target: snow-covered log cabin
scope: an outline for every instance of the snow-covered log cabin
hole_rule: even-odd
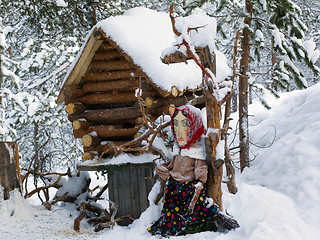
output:
[[[73,133],[76,138],[82,138],[84,148],[83,160],[90,160],[97,157],[103,152],[110,148],[111,144],[120,145],[133,139],[144,124],[137,96],[139,92],[146,113],[152,121],[162,114],[169,114],[170,107],[179,106],[196,99],[194,105],[203,106],[202,91],[201,87],[202,77],[201,71],[192,60],[187,63],[165,64],[160,59],[162,50],[173,44],[174,37],[168,13],[162,13],[143,8],[137,8],[127,11],[124,15],[111,17],[98,23],[89,33],[83,46],[68,72],[57,101],[59,103],[65,102],[68,118],[73,124]],[[114,154],[113,150],[103,154],[107,157]],[[141,91],[137,91],[140,86]]]
[[[170,114],[174,108],[188,103],[200,108],[204,108],[204,101],[202,87],[202,72],[195,62],[182,54],[174,46],[175,38],[169,14],[143,8],[134,8],[119,16],[110,17],[100,22],[89,32],[80,52],[69,69],[57,101],[59,103],[65,102],[68,118],[72,123],[74,136],[82,139],[84,153],[82,158],[84,162],[78,165],[78,170],[100,170],[108,172],[109,198],[119,206],[118,216],[130,214],[133,218],[138,218],[148,205],[147,197],[152,187],[152,181],[145,180],[153,176],[153,160],[158,157],[151,153],[151,148],[144,155],[129,157],[125,154],[115,158],[110,157],[117,155],[119,147],[125,153],[124,145],[134,142],[136,145],[130,145],[130,152],[134,152],[131,148],[139,148],[142,141],[136,141],[143,132],[160,116]],[[206,23],[195,26],[196,32],[200,31],[210,24],[214,27],[205,29],[204,34],[210,32],[209,36],[210,43],[214,44],[215,27],[215,19],[206,16]],[[218,79],[225,79],[230,73],[225,59],[219,55],[216,58]],[[202,46],[196,45],[199,53],[203,52],[203,48],[208,46],[207,42]],[[200,43],[202,39],[195,39]],[[208,33],[205,38],[208,39]]]

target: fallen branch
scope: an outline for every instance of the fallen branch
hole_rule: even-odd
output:
[[[78,217],[74,220],[74,230],[79,232],[80,230],[80,223],[82,219],[86,216],[85,211],[86,207],[86,203],[84,202],[83,201],[80,205],[79,212],[80,210],[80,213]]]

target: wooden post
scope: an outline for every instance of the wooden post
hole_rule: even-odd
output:
[[[20,189],[20,185],[21,181],[19,163],[19,157],[17,144],[13,142],[0,142],[0,184],[1,186],[4,190],[4,199],[9,199],[10,195],[10,191],[16,188]]]
[[[221,134],[220,119],[220,106],[216,99],[213,95],[213,85],[209,81],[206,92],[204,93],[205,97],[205,101],[207,113],[207,128],[209,132],[205,140],[206,147],[207,161],[209,166],[208,179],[208,193],[209,195],[219,207],[222,211],[222,195],[221,184],[223,172],[223,167],[215,165],[216,157],[216,148],[220,139]],[[209,47],[205,47],[202,52],[198,54],[205,68],[209,68],[213,74],[216,74],[215,57],[213,59]],[[203,77],[205,79],[205,73]]]

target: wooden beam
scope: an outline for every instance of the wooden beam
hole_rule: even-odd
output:
[[[66,107],[66,111],[69,115],[76,114],[74,115],[79,114],[85,111],[87,107],[87,106],[81,103],[70,103],[69,104],[68,103]]]
[[[125,80],[120,80],[104,82],[100,82],[88,83],[83,84],[83,90],[85,93],[100,92],[108,91],[121,90],[126,90],[131,89],[133,92],[139,86],[138,81],[137,79],[123,79]]]
[[[102,48],[105,50],[109,51],[114,49],[114,46],[112,45],[111,44],[109,41],[104,41],[102,45]]]
[[[117,70],[128,70],[133,69],[133,65],[127,61],[125,60],[115,60],[111,61],[92,61],[90,65],[93,69],[106,70],[104,71]]]
[[[72,125],[74,130],[83,129],[88,129],[91,125],[92,127],[92,123],[87,121],[81,120],[76,120],[72,122]]]
[[[115,80],[124,79],[134,78],[139,76],[139,71],[132,69],[130,70],[113,71],[103,72],[93,72],[85,74],[82,78],[83,81],[86,82],[105,81]]]
[[[91,160],[96,156],[98,156],[98,153],[94,152],[87,152],[83,153],[82,157],[82,161],[86,161]]]
[[[113,138],[122,138],[120,137],[133,138],[133,137],[135,134],[141,128],[137,127],[129,128],[115,129],[110,126],[111,125],[102,125],[98,126],[91,126],[90,128],[83,130],[84,129],[73,130],[73,135],[74,133],[75,138],[81,138],[85,135],[92,132],[96,132],[99,137],[108,139]]]
[[[85,94],[82,89],[81,87],[77,86],[68,86],[64,88],[63,93],[65,97],[65,99],[74,99],[82,96],[85,95]]]
[[[85,147],[97,146],[102,140],[99,136],[92,135],[88,134],[85,134],[82,138],[82,145]]]
[[[80,57],[70,73],[64,84],[60,93],[57,100],[57,103],[62,103],[65,99],[65,97],[63,91],[65,87],[73,85],[79,85],[81,78],[86,72],[95,53],[99,48],[104,40],[98,40],[95,36],[94,38],[94,33],[99,29],[95,29],[92,33],[85,45]]]
[[[137,99],[134,92],[123,92],[115,94],[109,93],[89,94],[81,97],[76,100],[78,101],[85,104],[101,104],[108,103],[127,102],[137,102]]]
[[[112,142],[104,144],[101,144],[101,143],[95,146],[85,147],[83,148],[84,152],[90,152],[94,151],[99,153],[100,154],[104,152],[107,154],[114,154],[116,152],[114,146],[119,146],[127,142],[123,141],[112,141]]]
[[[112,60],[119,59],[123,58],[122,54],[116,50],[112,50],[110,51],[100,51],[95,53],[94,60],[99,61],[107,61]]]
[[[92,110],[88,110],[80,114],[76,115],[77,114],[68,115],[68,119],[72,122],[79,119],[84,118],[88,121],[90,122],[94,122],[108,124],[115,123],[124,120],[133,120],[138,118],[142,116],[142,115],[139,108],[137,107],[125,107],[121,108],[102,109]]]

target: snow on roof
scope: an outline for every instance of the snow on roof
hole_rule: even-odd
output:
[[[171,22],[169,17],[169,13],[159,12],[146,8],[141,7],[128,10],[122,16],[113,16],[101,21],[88,33],[86,43],[94,30],[99,28],[103,30],[107,36],[111,38],[121,49],[133,59],[134,63],[140,67],[158,87],[166,91],[170,92],[173,85],[177,87],[180,92],[186,89],[194,89],[200,86],[202,81],[202,73],[199,67],[195,64],[193,60],[189,60],[188,64],[184,63],[177,63],[168,65],[163,63],[160,58],[163,50],[173,45],[175,41],[175,36],[173,32]],[[193,22],[193,27],[202,26],[198,31],[200,33],[197,37],[193,37],[198,45],[211,44],[214,42],[216,23],[215,19],[205,15],[189,16],[190,20],[185,22]],[[221,70],[216,73],[222,73],[222,77],[226,77],[231,73],[224,57],[219,54],[217,57],[217,64]],[[84,45],[70,68],[65,80],[66,81],[79,59],[85,44]]]

